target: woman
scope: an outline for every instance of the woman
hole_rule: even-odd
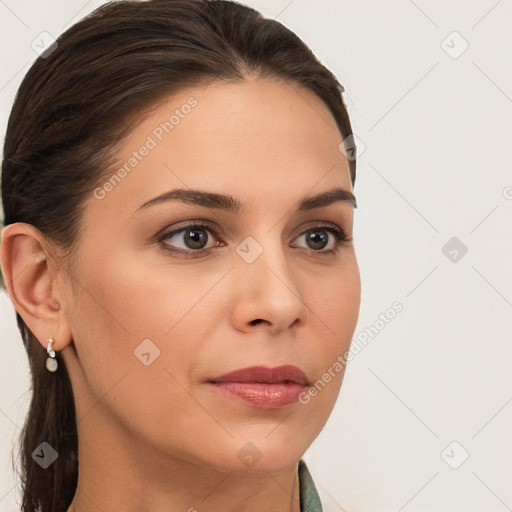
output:
[[[152,510],[277,511],[322,510],[317,491],[302,456],[328,420],[339,392],[344,372],[342,356],[348,349],[359,313],[360,279],[352,239],[355,163],[351,126],[336,78],[317,61],[305,44],[281,24],[235,2],[212,0],[152,0],[109,3],[71,28],[34,63],[20,87],[8,124],[2,171],[2,196],[6,226],[2,231],[2,270],[30,362],[34,394],[21,440],[22,511]]]

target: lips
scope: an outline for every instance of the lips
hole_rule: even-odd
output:
[[[286,365],[273,368],[261,366],[240,369],[212,379],[208,381],[212,388],[230,398],[240,399],[256,407],[267,409],[278,409],[292,404],[298,401],[299,394],[309,385],[307,377],[303,371],[293,365]]]
[[[246,368],[234,371],[219,377],[211,379],[211,382],[217,383],[224,382],[261,383],[263,384],[294,383],[304,386],[308,385],[308,380],[306,374],[296,367],[291,365],[286,365],[272,368],[261,366]]]

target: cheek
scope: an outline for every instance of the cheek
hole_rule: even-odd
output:
[[[360,277],[355,255],[346,262],[342,269],[333,273],[331,278],[325,282],[323,287],[317,285],[311,287],[312,293],[309,299],[312,305],[309,321],[317,326],[311,330],[323,333],[316,337],[315,344],[306,348],[311,351],[309,358],[317,361],[315,380],[318,394],[314,392],[314,406],[330,411],[339,394],[345,371],[346,358],[357,323],[359,314],[361,291]],[[313,397],[311,401],[313,406]]]
[[[190,396],[187,390],[187,373],[197,357],[196,349],[199,340],[206,336],[208,330],[201,328],[194,310],[186,314],[204,293],[186,286],[185,279],[174,273],[165,282],[144,274],[142,265],[113,257],[102,259],[101,265],[80,268],[80,283],[75,282],[76,299],[72,309],[72,331],[82,371],[74,377],[85,392],[77,402],[77,416],[92,427],[108,417],[142,438],[169,444],[169,437],[179,439],[190,427],[190,417],[199,425],[210,418]]]
[[[351,254],[340,268],[334,270],[322,280],[311,281],[309,277],[305,289],[311,290],[306,302],[310,308],[309,322],[318,323],[325,335],[322,339],[326,342],[321,344],[330,353],[348,349],[352,337],[358,320],[361,294],[361,287],[359,271],[355,255]]]
[[[190,369],[197,359],[199,347],[211,332],[208,323],[215,308],[219,307],[213,296],[205,297],[206,293],[218,279],[217,275],[206,276],[202,279],[191,279],[191,274],[162,265],[160,269],[150,265],[135,253],[125,254],[121,251],[116,253],[112,243],[112,250],[100,253],[93,250],[85,251],[81,267],[76,269],[74,281],[76,296],[71,312],[73,337],[84,373],[94,395],[101,396],[127,373],[131,372],[126,381],[137,382],[136,396],[139,389],[148,394],[158,394],[160,389],[165,390],[179,389],[179,383],[186,383]],[[141,404],[148,402],[141,396]],[[178,382],[172,380],[171,374]]]
[[[133,252],[116,251],[114,246],[112,250],[101,253],[90,251],[84,264],[79,270],[80,281],[77,287],[81,302],[74,307],[78,318],[94,319],[95,329],[110,334],[114,343],[119,342],[123,345],[114,347],[117,350],[127,345],[127,337],[133,342],[147,338],[162,338],[183,318],[194,303],[199,301],[204,291],[195,286],[191,286],[188,276],[184,273],[163,265],[159,268],[148,262],[144,255]]]

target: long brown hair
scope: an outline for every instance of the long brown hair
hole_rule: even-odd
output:
[[[49,240],[71,254],[78,238],[84,201],[104,179],[117,146],[130,129],[130,121],[161,98],[189,87],[216,80],[241,81],[248,76],[281,78],[295,86],[303,86],[313,92],[329,107],[344,140],[353,133],[342,95],[343,88],[332,73],[319,62],[308,47],[292,32],[275,20],[265,18],[255,10],[232,1],[222,0],[151,0],[111,2],[101,7],[72,27],[57,39],[57,46],[38,58],[26,75],[19,89],[8,123],[2,167],[2,195],[5,225],[21,221],[33,225]],[[22,512],[62,512],[68,509],[76,490],[78,475],[78,446],[76,416],[71,383],[63,360],[57,355],[59,370],[52,375],[45,368],[46,354],[17,312],[16,317],[30,364],[32,399],[19,444],[22,488],[23,492]],[[45,470],[32,459],[32,452],[44,441],[57,450],[58,458]],[[351,180],[355,182],[355,159],[350,159]]]

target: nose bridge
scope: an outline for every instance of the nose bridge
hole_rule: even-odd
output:
[[[239,328],[253,324],[255,320],[263,320],[272,325],[275,330],[281,330],[291,325],[298,319],[305,320],[307,314],[299,285],[296,281],[288,263],[288,255],[277,230],[270,230],[261,230],[252,236],[247,236],[236,248],[238,260],[235,266],[239,292],[235,309],[234,321],[239,324]]]
[[[286,250],[283,245],[277,229],[268,229],[266,230],[261,230],[253,236],[248,236],[237,246],[236,251],[241,261],[239,261],[240,271],[252,280],[260,281],[264,280],[266,285],[276,282],[281,283],[281,286],[288,285],[287,289],[291,289],[298,295],[298,290],[290,274]]]

